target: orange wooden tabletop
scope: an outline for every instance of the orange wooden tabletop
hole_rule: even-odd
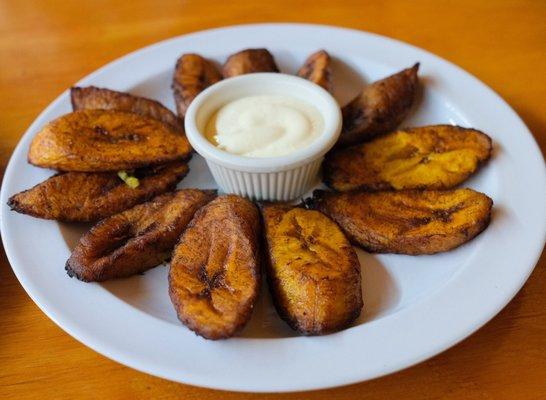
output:
[[[461,66],[489,85],[508,101],[529,126],[544,153],[546,149],[546,113],[543,108],[546,94],[546,2],[542,1],[342,1],[204,1],[32,1],[0,0],[0,164],[3,172],[14,147],[23,133],[44,107],[69,86],[102,65],[129,52],[163,39],[207,28],[253,22],[306,22],[337,25],[379,33],[422,47]],[[0,399],[216,399],[284,398],[289,399],[531,399],[546,398],[546,259],[544,255],[524,288],[502,312],[478,332],[453,348],[426,362],[390,376],[351,386],[302,394],[266,395],[220,392],[173,383],[135,371],[103,357],[78,342],[59,328],[42,313],[26,294],[16,279],[2,250],[0,263]]]

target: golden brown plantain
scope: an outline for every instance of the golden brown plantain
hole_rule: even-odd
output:
[[[108,110],[81,110],[67,114],[48,123],[33,139],[28,154],[28,161],[36,166],[66,171],[94,172],[128,170],[145,166],[161,164],[171,161],[185,159],[190,155],[191,149],[187,138],[155,119],[132,113]]]
[[[306,60],[303,66],[298,71],[297,75],[313,82],[322,87],[326,90],[332,92],[331,77],[331,59],[328,53],[324,50],[320,50],[310,55]]]
[[[320,191],[315,191],[313,201],[314,207],[329,216],[337,222],[348,236],[352,242],[371,252],[396,253],[413,255],[432,254],[451,250],[471,240],[488,226],[493,202],[487,195],[468,189],[457,189],[446,191],[407,191],[370,193],[366,192],[341,193]]]
[[[222,76],[213,63],[197,54],[183,54],[177,61],[173,78],[172,85],[177,112],[180,117],[184,117],[188,107],[195,97],[202,91],[209,86],[221,80]]]
[[[275,306],[280,316],[294,329],[306,335],[319,335],[343,329],[349,326],[360,314],[362,305],[360,266],[355,251],[338,226],[326,216],[317,211],[279,204],[263,204],[262,211],[268,254],[268,282]]]
[[[234,195],[226,195],[216,199],[203,208],[197,213],[175,248],[169,274],[169,294],[179,319],[189,328],[198,334],[208,339],[219,339],[231,337],[246,324],[250,317],[258,292],[260,280],[259,247],[259,214],[254,204],[248,200]]]
[[[184,133],[183,121],[172,112],[157,101],[150,99],[108,89],[90,86],[88,87],[72,87],[70,90],[71,102],[74,111],[88,109],[94,109],[115,110],[135,113],[144,116],[153,118],[167,124],[176,131]]]
[[[136,206],[123,212],[104,219],[94,226],[80,240],[66,264],[66,269],[69,276],[75,276],[79,279],[86,282],[107,280],[126,277],[143,272],[169,259],[173,248],[177,241],[196,211],[215,197],[215,191],[209,190],[186,189],[163,194],[148,202]]]
[[[341,148],[368,140],[378,135],[391,131],[397,127],[407,115],[414,101],[418,86],[418,73],[419,63],[412,67],[401,71],[384,79],[375,82],[365,88],[360,94],[342,109],[343,122],[341,134],[336,145]]]
[[[244,74],[260,72],[280,72],[271,53],[266,48],[260,48],[258,49],[249,49],[243,50],[232,55],[228,58],[223,66],[222,71],[223,77],[226,78],[232,77]]]
[[[116,172],[91,173],[83,172],[70,172],[57,174],[30,189],[24,191],[9,198],[8,205],[15,211],[41,218],[73,222],[94,222],[120,212],[168,191],[173,190],[178,182],[188,173],[189,169],[185,162],[176,161],[168,164],[137,170],[131,174],[139,179],[139,187],[131,188],[120,179]]]
[[[370,142],[335,151],[327,155],[323,167],[324,182],[337,191],[346,191],[360,189],[366,190],[411,189],[444,189],[451,188],[463,182],[490,158],[492,146],[490,137],[477,130],[448,125],[436,125],[397,131],[375,139]]]

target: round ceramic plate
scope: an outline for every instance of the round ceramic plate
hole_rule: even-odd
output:
[[[31,166],[25,161],[29,143],[38,130],[49,121],[71,110],[68,90],[55,100],[33,123],[16,148],[5,173],[1,196],[1,234],[10,263],[24,288],[41,309],[64,330],[92,349],[132,368],[175,381],[213,388],[242,391],[292,391],[324,388],[366,380],[400,370],[439,353],[471,334],[501,310],[523,285],[540,255],[546,233],[546,176],[544,162],[533,137],[514,111],[488,87],[456,66],[418,48],[376,35],[334,27],[286,24],[239,26],[200,32],[168,40],[123,57],[83,79],[77,84],[102,86],[154,98],[173,108],[170,84],[175,61],[182,53],[196,52],[220,62],[233,52],[250,47],[266,47],[273,53],[282,71],[293,74],[311,52],[323,47],[334,56],[335,97],[344,105],[364,85],[420,61],[424,89],[413,112],[404,123],[405,127],[445,122],[485,130],[494,140],[494,156],[487,166],[464,185],[486,193],[495,201],[492,224],[474,240],[454,251],[432,256],[375,255],[359,252],[363,276],[364,310],[352,328],[323,337],[298,337],[277,317],[265,286],[250,323],[236,338],[220,341],[207,341],[190,332],[177,319],[167,293],[167,266],[160,266],[141,276],[99,284],[87,284],[68,277],[63,268],[72,248],[87,227],[41,220],[11,212],[6,204],[9,196],[45,180],[52,172]],[[179,186],[208,188],[216,186],[202,159],[196,155],[191,163],[191,173]]]

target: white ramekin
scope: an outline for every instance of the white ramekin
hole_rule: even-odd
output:
[[[222,191],[248,197],[256,200],[287,201],[302,195],[315,183],[319,169],[325,153],[333,147],[340,133],[341,127],[341,112],[336,100],[325,90],[314,83],[298,77],[279,73],[253,73],[223,80],[211,86],[198,95],[191,103],[185,116],[185,128],[187,137],[197,153],[204,157],[213,176]],[[230,101],[246,96],[265,95],[289,95],[305,101],[315,106],[324,118],[324,129],[321,135],[307,147],[284,156],[258,158],[235,155],[219,149],[209,142],[203,134],[205,125],[214,112]]]

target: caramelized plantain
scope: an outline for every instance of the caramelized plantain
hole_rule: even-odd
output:
[[[407,191],[370,193],[366,192],[339,193],[315,190],[313,201],[314,207],[329,216],[339,224],[352,242],[371,252],[396,253],[413,255],[432,254],[451,250],[471,240],[485,229],[489,223],[493,202],[487,195],[469,189],[458,189],[446,191]]]
[[[328,333],[346,328],[359,316],[362,306],[360,267],[355,251],[338,226],[326,216],[317,211],[279,204],[263,204],[262,211],[269,263],[267,267],[268,281],[273,300],[279,315],[294,329],[306,335],[315,335]]]
[[[310,55],[299,70],[297,75],[313,82],[322,87],[326,90],[332,92],[331,77],[332,74],[331,69],[331,59],[328,53],[324,50],[320,50]]]
[[[384,79],[375,82],[365,88],[360,94],[342,109],[343,122],[341,134],[336,145],[341,148],[368,140],[378,135],[391,131],[397,127],[407,115],[413,104],[418,86],[418,73],[419,63],[412,67],[401,71]]]
[[[135,113],[144,116],[153,118],[167,124],[173,129],[179,132],[184,133],[183,121],[172,112],[157,101],[150,99],[108,89],[90,86],[88,87],[74,87],[70,89],[71,102],[74,111],[88,109],[94,109],[115,110]]]
[[[189,328],[198,334],[208,339],[219,339],[231,337],[246,324],[250,317],[258,292],[260,280],[259,248],[258,244],[260,227],[258,211],[253,203],[241,197],[229,195],[216,198],[197,213],[175,249],[169,274],[169,294],[180,320]]]
[[[28,161],[36,166],[66,171],[94,172],[127,170],[145,166],[161,164],[171,161],[185,159],[190,155],[191,149],[187,138],[155,119],[136,114],[110,110],[81,110],[67,114],[48,123],[33,139],[28,154]]]
[[[72,253],[66,264],[66,269],[69,276],[75,276],[79,279],[86,282],[107,280],[126,277],[143,272],[169,259],[173,248],[177,241],[196,211],[215,197],[215,191],[209,190],[186,189],[161,195],[148,202],[136,206],[121,213],[116,214],[101,221],[82,237]]]
[[[137,170],[132,174],[140,180],[137,188],[131,188],[121,180],[115,172],[92,173],[80,172],[70,172],[57,174],[30,189],[14,195],[9,199],[8,204],[15,211],[40,218],[76,222],[94,222],[120,212],[168,191],[173,190],[178,182],[188,173],[189,169],[186,163],[178,161],[159,166]]]
[[[175,68],[172,85],[177,112],[180,117],[184,117],[188,107],[193,100],[201,91],[222,79],[222,75],[216,68],[213,63],[197,54],[183,54],[177,61]]]
[[[437,125],[397,131],[363,144],[335,151],[327,155],[323,167],[324,180],[327,185],[338,191],[346,191],[360,189],[368,190],[409,189],[444,189],[451,188],[463,182],[490,158],[492,146],[490,137],[480,131],[448,125]]]
[[[222,69],[222,73],[224,78],[232,77],[244,74],[260,72],[280,72],[271,53],[266,48],[260,48],[258,49],[249,49],[243,50],[232,55],[227,59]]]

